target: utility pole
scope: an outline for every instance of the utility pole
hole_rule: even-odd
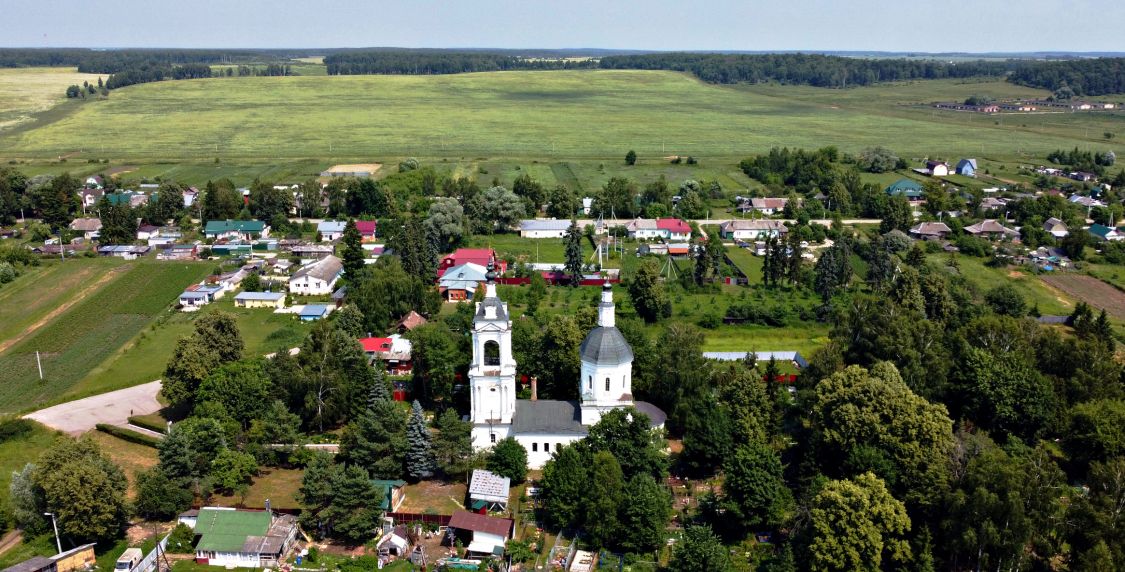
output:
[[[36,353],[36,357],[39,375],[40,380],[43,380],[43,375],[39,352],[37,349]],[[44,514],[48,514],[50,513],[46,513]]]
[[[55,535],[56,543],[59,555],[63,552],[61,548],[61,542],[59,537],[56,518],[54,513],[48,512],[42,514],[46,516],[50,516],[52,523]]]

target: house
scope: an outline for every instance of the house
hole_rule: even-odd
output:
[[[378,541],[376,545],[377,554],[382,558],[395,557],[404,557],[410,554],[410,543],[406,527],[404,526],[396,526],[382,536]]]
[[[787,233],[788,229],[781,221],[773,220],[747,220],[735,219],[720,224],[720,236],[725,239],[746,240],[756,240],[771,237],[777,237]]]
[[[404,334],[426,324],[427,320],[415,311],[412,310],[396,324],[395,328],[399,334]]]
[[[165,244],[157,247],[157,253],[156,258],[159,260],[194,260],[198,258],[198,247],[194,244]]]
[[[1072,172],[1068,175],[1071,179],[1082,182],[1086,182],[1095,181],[1097,177],[1095,173],[1077,171],[1079,172]]]
[[[94,175],[86,178],[85,180],[84,187],[87,189],[104,189],[104,179],[100,176]]]
[[[460,248],[453,252],[443,257],[439,263],[437,274],[439,278],[444,275],[445,271],[451,268],[468,263],[475,264],[483,268],[487,268],[490,264],[494,265],[497,273],[502,275],[507,269],[507,262],[497,258],[494,249],[478,249]]]
[[[513,520],[504,518],[498,518],[465,511],[455,511],[447,525],[462,535],[468,533],[470,540],[466,546],[467,551],[478,555],[499,556],[503,554],[507,540],[511,538],[513,526]]]
[[[235,306],[245,308],[269,308],[280,309],[285,307],[285,294],[278,292],[242,292],[234,297]]]
[[[939,239],[944,238],[951,233],[951,229],[943,222],[923,222],[915,225],[909,231],[910,235],[920,239]]]
[[[72,221],[68,227],[70,230],[83,233],[84,238],[88,240],[98,239],[102,225],[100,218],[77,218]]]
[[[915,203],[924,201],[923,189],[921,184],[913,180],[904,178],[897,181],[885,189],[885,193],[890,196],[903,196],[910,202]]]
[[[380,359],[385,355],[389,355],[393,341],[388,337],[365,337],[358,340],[369,360]]]
[[[1006,206],[1009,201],[1003,198],[990,197],[986,197],[981,200],[980,207],[982,210],[987,211],[1006,208]]]
[[[141,192],[129,191],[113,193],[104,195],[110,204],[119,205],[125,205],[134,208],[143,206],[149,202],[149,195]],[[154,185],[153,188],[158,188],[160,185]],[[146,188],[146,185],[141,185],[141,188]]]
[[[341,238],[346,227],[346,221],[320,221],[317,226],[317,232],[320,236],[322,241],[331,242],[335,242]]]
[[[245,221],[244,220],[225,220],[207,221],[204,231],[205,238],[216,239],[224,239],[249,241],[259,238],[263,238],[269,235],[270,227],[261,221],[253,220]]]
[[[441,276],[438,283],[440,292],[445,300],[452,302],[470,299],[482,283],[486,281],[487,270],[485,266],[469,262],[447,269]]]
[[[590,215],[591,213],[594,200],[592,197],[583,197],[581,202],[582,204],[581,210],[584,215]]]
[[[629,237],[640,240],[643,239],[654,239],[664,237],[657,225],[657,221],[652,219],[644,219],[638,218],[628,222],[625,226]]]
[[[1089,233],[1096,238],[1103,241],[1116,241],[1125,239],[1125,234],[1121,233],[1118,229],[1099,224],[1092,224],[1088,229]]]
[[[256,568],[275,567],[282,562],[297,540],[298,530],[296,517],[284,514],[275,515],[270,511],[252,511],[213,507],[204,507],[199,511],[194,528],[195,533],[199,538],[195,548],[195,559],[197,563],[225,567],[245,567]]]
[[[1051,217],[1044,223],[1043,230],[1050,234],[1056,238],[1065,238],[1069,233],[1067,226],[1059,218]]]
[[[1013,239],[1018,239],[1020,235],[1019,231],[1004,226],[1000,223],[993,219],[986,219],[982,221],[964,228],[965,231],[973,235],[993,240],[1006,238]]]
[[[93,568],[96,564],[96,558],[94,550],[95,543],[88,543],[51,556],[37,556],[4,569],[0,572],[72,572],[76,570],[87,570]]]
[[[98,248],[99,255],[104,256],[110,256],[122,258],[128,260],[132,260],[147,255],[152,248],[148,246],[114,245],[105,245]]]
[[[159,236],[162,229],[154,225],[146,224],[138,227],[137,234],[137,240],[147,241],[151,239]]]
[[[940,177],[948,176],[950,168],[946,162],[942,161],[931,161],[926,161],[926,170],[931,176]]]
[[[310,262],[317,261],[333,255],[334,247],[327,245],[313,245],[298,245],[289,247],[289,251],[296,257],[306,264]]]
[[[370,481],[376,488],[381,489],[384,493],[379,503],[379,508],[385,511],[392,512],[397,511],[405,500],[406,495],[405,490],[406,482],[402,480],[388,480],[374,479]]]
[[[223,291],[221,286],[211,285],[191,285],[180,295],[179,300],[180,309],[185,312],[190,312],[195,311],[208,304],[222,297]]]
[[[372,221],[357,220],[355,222],[357,229],[360,233],[361,237],[361,242],[373,242],[376,238],[377,221],[371,220]]]
[[[959,161],[956,166],[956,174],[969,177],[975,177],[975,173],[977,169],[977,161],[973,158],[966,158]]]
[[[290,293],[302,295],[329,295],[334,291],[335,285],[343,271],[342,262],[339,258],[333,255],[329,255],[322,259],[307,265],[296,271],[288,283]]]
[[[78,193],[80,204],[84,210],[97,204],[97,202],[105,195],[104,190],[99,188],[95,189],[85,188],[78,191]]]
[[[661,218],[656,221],[658,231],[663,232],[662,239],[673,241],[683,241],[690,240],[691,236],[691,226],[679,218]]]
[[[472,474],[468,489],[469,507],[472,511],[484,514],[488,512],[507,512],[510,493],[510,478],[501,476],[484,469],[475,469]]]
[[[750,203],[751,209],[766,215],[773,215],[783,211],[788,202],[788,198],[751,198]]]
[[[190,187],[183,190],[182,193],[183,206],[186,208],[189,208],[193,206],[197,198],[198,198],[199,192],[195,187]]]
[[[569,229],[571,222],[566,220],[544,220],[533,219],[520,221],[520,235],[524,238],[563,238]]]
[[[303,306],[303,307],[299,313],[299,319],[302,321],[316,321],[325,318],[331,312],[332,307],[328,305],[313,304]]]
[[[1082,206],[1088,209],[1095,207],[1105,207],[1106,203],[1092,197],[1075,194],[1073,194],[1068,198],[1068,202]]]

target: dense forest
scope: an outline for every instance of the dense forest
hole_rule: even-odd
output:
[[[597,68],[597,60],[577,60],[528,58],[504,53],[440,51],[424,50],[371,50],[339,53],[327,56],[324,61],[329,75],[395,74],[406,75],[431,75],[493,71]]]
[[[1125,92],[1125,58],[1098,58],[1096,59],[1072,60],[1045,62],[1021,67],[1010,76],[1010,81],[1023,85],[1057,91],[1067,87],[1077,96],[1094,96]]]

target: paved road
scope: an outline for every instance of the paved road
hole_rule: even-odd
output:
[[[161,386],[160,380],[149,383],[73,401],[43,409],[24,416],[71,435],[78,435],[95,428],[95,424],[127,425],[129,415],[142,415],[158,412],[162,407],[156,398]]]

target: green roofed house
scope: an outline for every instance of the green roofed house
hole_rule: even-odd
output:
[[[200,509],[194,525],[195,534],[199,537],[195,550],[197,563],[228,567],[248,567],[252,568],[275,567],[283,560],[296,541],[298,530],[296,518],[291,515],[274,515],[269,511],[251,511],[214,507],[205,507]]]
[[[405,490],[406,482],[401,480],[386,480],[372,479],[372,484],[383,491],[379,506],[380,509],[388,512],[396,512],[405,499]]]
[[[205,237],[213,239],[235,239],[249,241],[269,236],[270,227],[261,221],[253,220],[231,220],[216,220],[208,221],[204,230]]]
[[[915,181],[903,178],[897,181],[885,189],[886,194],[890,196],[904,196],[909,202],[919,202],[924,200],[922,185]]]

